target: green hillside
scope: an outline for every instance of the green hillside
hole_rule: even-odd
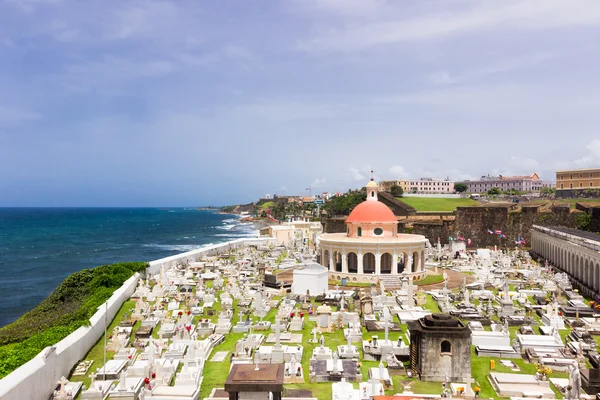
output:
[[[472,206],[478,204],[475,200],[468,198],[436,198],[432,197],[428,198],[416,197],[403,197],[397,199],[420,211],[454,211],[457,207],[466,206]]]

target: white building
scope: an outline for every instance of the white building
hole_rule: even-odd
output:
[[[405,276],[420,279],[426,275],[425,268],[425,244],[428,240],[422,235],[398,233],[398,220],[390,208],[377,199],[378,185],[372,181],[367,186],[367,200],[355,207],[346,220],[347,233],[327,233],[319,235],[319,248],[322,264],[329,269],[330,274],[334,280],[347,279],[351,282],[371,282],[374,275],[378,277],[387,276],[398,279]]]
[[[399,186],[403,189],[404,193],[429,194],[449,194],[454,193],[454,182],[448,179],[419,178],[421,179],[410,179],[400,180],[384,181],[380,182],[378,187],[380,191],[389,191],[392,186]]]
[[[311,296],[327,293],[328,289],[328,269],[316,263],[306,263],[304,264],[300,264],[300,267],[295,269],[293,273],[292,294],[297,295],[306,295],[307,291],[309,291]]]
[[[468,186],[467,192],[472,193],[485,193],[494,188],[498,188],[501,192],[505,191],[514,190],[527,193],[538,192],[544,187],[554,188],[556,182],[541,180],[538,174],[534,172],[530,175],[526,176],[489,176],[491,175],[483,176],[478,180],[470,180],[459,182]]]

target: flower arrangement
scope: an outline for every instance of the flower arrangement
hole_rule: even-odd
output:
[[[302,319],[304,316],[304,312],[300,312],[300,314],[299,314]]]
[[[537,365],[537,372],[541,374],[542,376],[546,376],[552,373],[552,369],[550,367],[538,364]]]
[[[182,310],[181,312],[180,310],[178,313],[178,316],[182,316],[183,314]]]
[[[465,388],[463,387],[459,387],[458,386],[457,391],[459,394],[463,394],[465,390]]]
[[[591,308],[592,307],[593,308],[595,304],[595,302],[593,301],[590,301],[589,303]]]
[[[188,310],[187,313],[187,315],[191,315],[191,310]]]
[[[476,385],[473,389],[475,393],[479,393],[481,390],[481,388],[477,386]]]
[[[148,385],[150,382],[150,378],[146,377],[144,379],[144,384]]]
[[[600,304],[599,304],[595,306],[596,311],[597,310],[600,310]]]
[[[156,378],[156,374],[154,371],[151,376],[153,380],[154,379]]]
[[[292,318],[295,316],[295,312],[291,312],[290,314],[290,318],[291,316]]]

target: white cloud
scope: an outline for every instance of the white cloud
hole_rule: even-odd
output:
[[[472,64],[468,65],[471,69],[458,74],[451,75],[448,71],[443,70],[432,73],[427,77],[428,81],[436,85],[446,85],[469,80],[489,75],[504,73],[525,68],[536,67],[540,64],[557,58],[558,54],[547,52],[541,52],[537,53],[529,54],[523,56],[505,59],[492,64],[477,68],[473,68]]]
[[[600,167],[600,140],[593,140],[585,146],[588,151],[588,154],[580,158],[576,159],[573,163],[575,167],[582,168],[593,167],[597,168]]]
[[[17,125],[28,122],[40,119],[42,115],[35,113],[31,112],[10,107],[6,107],[0,106],[0,125]]]
[[[325,187],[325,186],[327,182],[326,178],[318,178],[314,180],[310,186],[312,189],[321,188]]]
[[[533,1],[508,0],[500,2],[467,2],[457,3],[458,7],[442,13],[438,11],[440,5],[434,3],[430,12],[422,15],[400,18],[393,16],[404,16],[403,9],[404,2],[398,2],[398,8],[386,18],[364,23],[359,17],[356,21],[344,21],[339,29],[331,28],[308,40],[301,43],[301,48],[313,52],[331,51],[336,52],[345,52],[362,51],[377,46],[394,44],[404,42],[445,38],[495,28],[507,30],[533,30],[583,26],[596,26],[600,18],[600,3],[595,0],[568,2],[561,0],[543,0]]]
[[[365,175],[360,171],[356,168],[352,167],[348,169],[348,171],[350,175],[352,180],[357,181],[365,180],[367,179]]]
[[[438,85],[442,85],[454,83],[458,80],[457,79],[450,76],[450,74],[446,71],[439,71],[429,75],[428,80],[432,83]]]
[[[397,165],[393,165],[395,166],[390,167],[388,171],[392,176],[392,179],[399,179],[406,178],[406,171],[403,166]]]
[[[516,171],[520,175],[528,175],[536,171],[541,167],[538,161],[532,158],[525,157],[525,158],[518,157],[512,156],[509,161],[508,166],[511,169]]]

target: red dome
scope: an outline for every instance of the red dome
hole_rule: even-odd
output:
[[[364,223],[376,222],[383,223],[397,223],[397,218],[389,207],[379,201],[368,201],[368,200],[361,203],[354,208],[345,222],[357,223],[355,222]]]

